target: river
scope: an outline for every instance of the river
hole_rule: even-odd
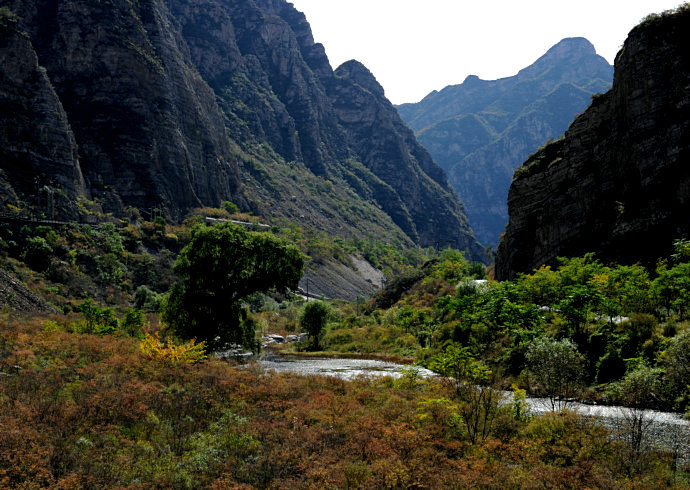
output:
[[[384,361],[365,359],[284,357],[273,357],[259,360],[258,364],[269,371],[294,373],[302,375],[318,375],[331,376],[346,380],[350,380],[362,376],[368,377],[389,376],[398,379],[409,366]],[[674,450],[682,462],[690,462],[690,421],[684,420],[679,414],[652,410],[635,413],[641,415],[645,425],[645,436],[644,447],[649,448],[662,446]],[[633,413],[630,409],[619,406],[608,406],[579,403],[569,403],[567,408],[583,415],[594,418],[615,432],[625,429],[625,425]],[[526,401],[532,413],[541,414],[550,411],[550,404],[547,399],[528,397]],[[432,371],[417,367],[419,377],[424,378],[437,376]],[[505,397],[506,403],[510,403],[511,393],[507,391]]]

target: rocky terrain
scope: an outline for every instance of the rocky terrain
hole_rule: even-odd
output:
[[[56,309],[30,290],[21,282],[14,277],[8,272],[0,268],[0,309],[7,306],[10,310],[25,313],[41,313],[48,314],[57,313]]]
[[[131,216],[136,209],[145,217],[156,207],[168,220],[181,221],[189,209],[232,201],[245,211],[346,237],[354,236],[410,245],[432,246],[438,242],[452,243],[474,259],[484,259],[483,249],[472,234],[462,204],[439,168],[401,120],[371,73],[354,61],[333,71],[321,45],[314,43],[306,18],[285,0],[103,0],[1,0],[3,34],[0,43],[0,102],[14,110],[2,111],[0,195],[4,209],[59,218],[78,218],[84,207],[117,216]]]
[[[354,301],[361,297],[369,297],[383,286],[385,282],[385,275],[364,259],[352,256],[347,259],[350,263],[349,267],[341,262],[331,261],[324,264],[312,263],[307,265],[304,276],[300,281],[299,288],[301,294],[316,298],[332,299],[336,298]]]
[[[558,43],[531,65],[513,76],[491,81],[469,76],[462,84],[449,86],[438,92],[433,92],[418,103],[400,105],[398,110],[402,117],[415,131],[419,140],[429,151],[435,160],[448,174],[448,180],[465,204],[470,223],[479,241],[485,245],[495,245],[508,220],[506,201],[513,172],[529,155],[551,138],[556,138],[564,132],[575,116],[588,106],[594,93],[607,90],[610,86],[613,70],[606,60],[597,54],[591,43],[583,38],[567,38]]]
[[[652,15],[632,31],[616,58],[613,86],[606,94],[594,98],[592,105],[572,123],[563,139],[547,146],[528,159],[516,172],[510,190],[508,202],[510,220],[499,246],[496,261],[496,273],[499,279],[507,279],[545,264],[552,264],[558,256],[576,256],[595,251],[600,260],[653,265],[656,258],[671,254],[673,240],[687,237],[690,232],[690,166],[690,55],[686,49],[690,40],[690,9],[686,5],[673,14]]]

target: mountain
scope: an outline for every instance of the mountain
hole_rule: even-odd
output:
[[[591,106],[573,122],[563,139],[546,146],[526,161],[515,173],[508,199],[510,220],[497,251],[496,274],[501,279],[511,278],[520,272],[529,272],[540,265],[553,263],[558,256],[578,256],[594,251],[600,260],[653,265],[657,258],[671,254],[673,240],[688,237],[690,233],[690,109],[690,54],[687,49],[690,38],[690,6],[686,5],[671,13],[651,16],[632,30],[616,58],[613,86],[606,94],[595,97]]]
[[[168,220],[181,221],[190,209],[232,201],[244,211],[261,215],[274,222],[290,222],[345,237],[372,238],[405,246],[453,243],[474,259],[484,259],[484,253],[468,225],[463,206],[441,170],[401,120],[372,73],[354,60],[333,71],[321,45],[314,42],[306,17],[285,0],[41,0],[0,0],[0,94],[2,126],[0,133],[0,199],[4,208],[57,218],[79,219],[87,210],[125,217],[160,209]]]
[[[591,100],[592,94],[607,90],[610,86],[613,70],[603,57],[597,55],[593,46],[585,38],[568,38],[559,42],[535,62],[514,76],[491,81],[483,80],[471,75],[461,84],[449,86],[438,92],[433,92],[417,103],[398,106],[398,111],[405,122],[414,129],[421,144],[427,148],[435,160],[448,174],[449,181],[465,204],[470,223],[479,241],[486,245],[496,245],[508,219],[506,200],[513,172],[528,156],[549,139],[557,137],[565,131],[575,115],[583,111]]]

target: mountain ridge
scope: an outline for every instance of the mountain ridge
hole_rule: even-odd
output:
[[[595,251],[599,260],[626,263],[639,262],[649,267],[655,266],[657,258],[670,255],[674,239],[687,238],[690,233],[687,217],[690,210],[690,174],[687,165],[690,128],[690,98],[685,90],[690,84],[690,60],[685,48],[689,40],[690,9],[687,5],[671,13],[653,15],[632,30],[616,58],[613,86],[609,91],[594,98],[591,106],[572,123],[564,138],[542,148],[517,169],[509,193],[510,220],[497,252],[496,273],[499,279],[510,278],[521,272],[527,273],[542,265],[555,263],[557,256],[576,256]]]
[[[415,131],[419,141],[429,150],[435,160],[448,174],[449,181],[463,202],[471,225],[478,239],[487,246],[495,244],[507,221],[506,197],[514,169],[532,152],[549,139],[562,134],[575,115],[589,105],[591,94],[608,88],[613,70],[604,59],[596,53],[594,46],[584,38],[566,38],[556,44],[529,66],[522,69],[515,75],[495,80],[483,80],[475,75],[468,76],[462,84],[449,86],[428,95],[419,103],[396,106],[402,118]],[[472,120],[462,120],[469,115],[473,116]]]
[[[47,212],[34,194],[34,182],[68,198],[59,214],[78,218],[82,208],[73,204],[80,199],[101,212],[123,218],[155,207],[169,219],[182,220],[189,209],[233,201],[240,209],[280,221],[286,219],[342,236],[376,237],[380,241],[427,247],[445,241],[464,248],[469,258],[485,260],[484,252],[469,227],[463,206],[442,172],[407,129],[374,78],[332,70],[323,46],[314,42],[306,17],[285,0],[143,0],[135,4],[122,0],[95,3],[84,0],[0,0],[18,16],[18,32],[23,32],[61,106],[77,147],[70,164],[81,171],[85,188],[63,186],[61,172],[35,171],[29,178],[32,184],[14,190],[15,177],[4,178],[2,203],[39,213]],[[344,108],[366,102],[373,119],[345,120],[353,115]],[[18,121],[29,141],[35,138],[27,121]],[[20,164],[3,153],[3,170]],[[376,140],[361,127],[368,125],[378,130]],[[8,126],[17,125],[11,114]],[[348,131],[361,135],[353,139]]]

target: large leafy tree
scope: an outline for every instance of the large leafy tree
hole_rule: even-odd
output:
[[[584,357],[578,352],[574,343],[568,339],[563,339],[559,341],[542,337],[533,343],[529,348],[526,355],[532,377],[538,383],[539,391],[549,399],[552,411],[559,411],[565,409],[569,403],[579,395],[584,375]]]
[[[183,248],[174,266],[180,278],[172,287],[163,305],[162,318],[180,337],[204,340],[213,349],[223,348],[229,344],[237,344],[254,349],[255,345],[253,323],[247,320],[243,300],[254,293],[275,290],[283,293],[296,288],[304,270],[304,255],[294,246],[267,233],[249,232],[228,222],[211,226],[198,225],[192,229],[190,243]]]

